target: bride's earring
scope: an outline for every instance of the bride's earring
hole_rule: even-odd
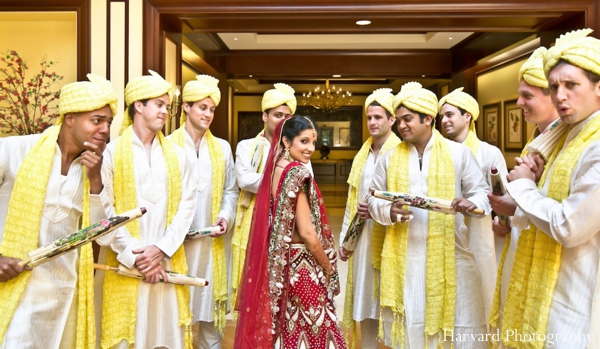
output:
[[[290,155],[289,148],[285,148],[284,153],[284,159],[291,162],[292,160]]]

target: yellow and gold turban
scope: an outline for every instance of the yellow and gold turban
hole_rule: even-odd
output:
[[[477,101],[470,95],[461,91],[463,91],[463,87],[459,87],[439,100],[439,109],[440,113],[443,105],[447,103],[458,108],[460,108],[471,114],[473,120],[477,120],[479,116],[479,105]]]
[[[551,70],[556,64],[561,59],[580,68],[591,72],[600,75],[600,40],[587,36],[594,30],[590,29],[581,29],[561,35],[556,41],[555,46],[551,47],[544,56],[544,71],[547,78]]]
[[[187,82],[183,90],[182,99],[183,102],[196,102],[204,99],[210,97],[217,107],[221,98],[221,93],[218,86],[219,80],[211,76],[202,74],[196,76],[196,80],[192,80]],[[185,112],[182,110],[180,122],[182,126],[185,122]]]
[[[436,96],[433,92],[422,87],[421,83],[415,82],[408,82],[403,85],[399,93],[394,97],[393,106],[394,112],[399,106],[404,106],[410,110],[425,114],[430,115],[434,118],[436,117],[438,109],[438,101]]]
[[[295,94],[295,90],[290,86],[286,84],[282,83],[278,83],[274,84],[275,88],[266,91],[263,96],[262,103],[262,112],[285,104],[290,108],[292,114],[294,114],[296,110],[297,104],[297,100]]]
[[[128,82],[124,92],[125,96],[125,102],[127,109],[123,118],[123,123],[121,129],[121,133],[127,126],[131,125],[132,121],[129,115],[129,109],[134,102],[142,100],[156,98],[169,93],[169,102],[171,99],[170,93],[173,86],[157,73],[151,70],[147,70],[151,75],[146,75],[135,78]]]
[[[392,92],[392,89],[388,88],[381,88],[374,90],[372,94],[367,97],[365,103],[365,114],[368,108],[371,103],[376,102],[389,112],[391,115],[395,115],[395,111],[393,105],[394,96]]]
[[[117,112],[118,100],[111,83],[103,77],[99,75],[90,73],[87,77],[89,81],[74,82],[63,86],[60,92],[59,112],[60,116],[56,124],[62,123],[65,114],[69,113],[84,112],[96,110],[108,105],[110,106],[113,117]]]
[[[518,74],[518,81],[520,82],[524,80],[527,84],[538,87],[543,88],[548,88],[548,82],[545,75],[544,70],[544,64],[543,60],[547,50],[545,47],[538,47],[532,54],[529,58],[521,67]]]

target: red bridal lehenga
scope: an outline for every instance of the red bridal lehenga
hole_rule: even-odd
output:
[[[345,342],[338,325],[333,297],[339,293],[339,282],[328,283],[322,268],[302,243],[290,243],[295,221],[295,212],[298,192],[303,191],[307,193],[313,225],[327,255],[335,266],[335,249],[329,224],[321,195],[313,179],[306,168],[298,162],[291,162],[283,172],[278,188],[278,195],[272,208],[273,226],[270,243],[269,264],[277,289],[280,283],[288,288],[287,294],[276,289],[271,294],[271,306],[283,313],[281,330],[274,339],[274,348],[294,349],[299,348],[345,348]]]
[[[319,239],[337,275],[336,256],[333,238],[320,191],[310,173],[301,163],[294,161],[284,168],[274,201],[270,199],[270,180],[264,180],[257,195],[251,233],[237,306],[240,313],[236,331],[235,348],[270,349],[320,349],[347,348],[337,321],[334,298],[339,292],[339,282],[336,274],[329,283],[322,268],[302,243],[292,243],[292,235],[295,224],[295,214],[298,195],[303,190],[308,196],[312,222]],[[272,156],[278,151],[272,147],[267,166],[275,162]],[[264,175],[271,179],[272,167],[266,166]],[[269,192],[268,197],[260,190]],[[281,128],[281,122],[276,132]]]

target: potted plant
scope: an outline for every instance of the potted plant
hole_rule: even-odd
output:
[[[45,58],[40,62],[41,70],[31,78],[26,79],[26,72],[29,68],[25,62],[15,50],[7,52],[0,57],[0,100],[0,134],[21,135],[40,133],[53,124],[55,119],[59,116],[57,108],[53,102],[59,99],[59,90],[54,90],[53,86],[64,77],[49,69],[56,63]]]

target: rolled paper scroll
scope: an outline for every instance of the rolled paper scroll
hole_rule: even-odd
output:
[[[199,287],[203,287],[208,286],[209,282],[202,278],[196,277],[190,275],[174,273],[174,272],[165,270],[168,277],[167,283],[176,284]],[[131,277],[139,279],[144,281],[144,275],[136,269],[130,269],[120,264],[118,267],[111,267],[107,265],[98,264],[94,263],[94,269],[98,270],[111,271],[123,276]],[[165,282],[161,275],[160,277],[160,281]]]
[[[207,236],[212,233],[215,232],[219,232],[220,230],[220,226],[210,226],[212,227],[208,227],[199,229],[191,229],[187,234],[185,238],[185,240],[190,240],[199,238]]]
[[[546,162],[548,159],[563,136],[567,131],[569,127],[566,123],[562,122],[560,118],[551,123],[547,128],[531,142],[527,145],[526,149],[531,153],[537,153],[541,155]]]
[[[28,265],[35,267],[60,256],[65,253],[97,239],[134,220],[146,213],[146,208],[137,208],[107,219],[100,221],[63,238],[58,239],[51,243],[28,253],[29,259],[19,263],[21,266]]]
[[[492,187],[492,193],[498,196],[502,196],[506,194],[506,189],[503,181],[499,172],[496,167],[491,167],[490,172],[491,181]],[[510,220],[508,216],[502,215],[498,215],[500,224],[505,227],[510,227]]]
[[[358,217],[358,214],[356,214],[348,227],[342,246],[346,250],[351,252],[355,249],[362,232],[362,229],[364,225],[364,220]]]
[[[452,201],[441,199],[396,192],[382,191],[374,191],[370,194],[375,197],[394,202],[402,200],[406,202],[410,206],[411,206],[427,210],[437,212],[448,214],[456,214],[456,210],[451,205]],[[481,209],[475,209],[467,212],[479,215],[484,215],[485,212]]]

